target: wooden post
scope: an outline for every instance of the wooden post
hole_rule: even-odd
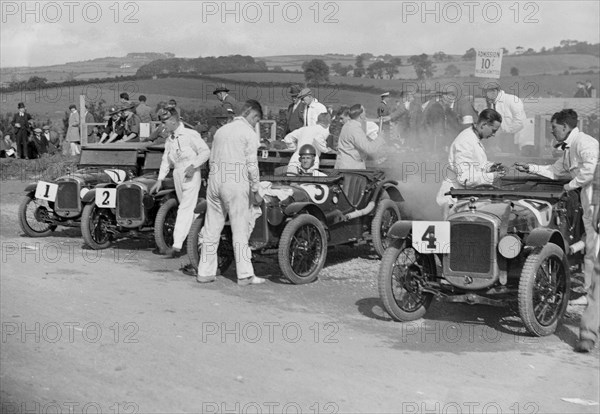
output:
[[[86,114],[84,113],[86,109],[85,106],[85,95],[80,95],[79,104],[79,109],[80,107],[79,114],[80,118],[79,123],[80,141],[82,147],[88,145],[87,138],[88,140],[87,129],[87,125],[85,124],[85,120]]]

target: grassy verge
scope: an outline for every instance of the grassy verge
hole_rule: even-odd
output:
[[[69,169],[73,169],[77,166],[80,156],[73,156],[61,154],[54,154],[37,159],[29,160],[9,158],[0,159],[0,178],[2,181],[11,180],[32,181],[43,180],[53,180],[69,172]]]

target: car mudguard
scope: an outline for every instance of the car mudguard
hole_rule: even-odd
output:
[[[563,251],[568,252],[568,244],[565,240],[561,233],[557,229],[543,228],[534,228],[531,232],[525,241],[525,247],[542,247],[550,242],[555,244],[559,246]]]
[[[412,228],[412,221],[408,220],[401,220],[394,223],[387,233],[387,237],[392,239],[397,240],[405,239],[411,236]]]
[[[287,206],[284,211],[285,215],[289,217],[297,214],[301,211],[305,210],[306,211],[317,218],[321,221],[326,225],[328,224],[325,215],[321,209],[314,204],[309,202],[294,202]]]
[[[35,193],[37,186],[38,183],[37,182],[35,183],[31,183],[26,186],[24,191],[28,194],[31,193]]]
[[[194,213],[197,214],[203,215],[206,213],[207,207],[207,202],[204,198],[200,198],[194,210]]]
[[[390,197],[391,200],[397,203],[405,201],[404,200],[404,199],[397,187],[398,183],[397,181],[393,180],[388,180],[390,181],[385,181],[382,185],[382,189],[386,191]]]

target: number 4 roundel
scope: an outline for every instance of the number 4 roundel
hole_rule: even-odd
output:
[[[414,249],[423,254],[430,253],[450,253],[450,223],[446,221],[414,221],[412,224],[412,242]]]

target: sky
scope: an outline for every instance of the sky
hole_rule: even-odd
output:
[[[390,1],[270,1],[112,1],[43,1],[37,2],[1,1],[0,50],[0,67],[43,66],[110,56],[124,56],[130,52],[172,52],[178,57],[219,56],[237,54],[259,56],[333,53],[356,54],[367,52],[375,54],[408,55],[441,51],[450,54],[462,54],[469,48],[506,48],[512,52],[518,46],[536,49],[559,45],[561,40],[569,39],[594,43],[600,43],[600,2],[596,0],[584,1]]]

